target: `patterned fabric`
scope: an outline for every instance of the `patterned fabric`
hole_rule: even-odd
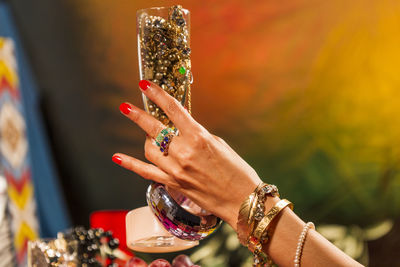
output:
[[[1,239],[0,246],[0,267],[9,267],[15,265],[14,260],[14,251],[11,232],[9,222],[9,213],[6,209],[8,199],[7,190],[7,185],[6,178],[2,175],[0,175],[0,241]]]
[[[9,38],[13,40],[14,44],[15,58],[11,53],[6,54],[8,64],[15,61],[18,63],[11,63],[15,66],[18,65],[19,90],[8,90],[8,93],[20,99],[23,104],[24,117],[26,125],[26,134],[28,139],[29,147],[28,152],[30,156],[30,173],[35,190],[36,208],[37,215],[40,222],[40,237],[56,237],[58,232],[62,231],[70,227],[71,223],[56,169],[54,165],[54,161],[43,122],[39,104],[39,97],[37,83],[33,74],[22,45],[11,9],[9,5],[9,1],[0,1],[0,36]],[[0,88],[9,87],[7,85]],[[2,80],[5,82],[9,80]]]
[[[7,191],[9,199],[9,211],[11,215],[11,230],[13,234],[13,241],[16,253],[16,258],[18,266],[25,266],[26,262],[27,242],[37,238],[39,229],[36,214],[36,206],[31,175],[30,161],[28,151],[28,142],[26,136],[26,126],[18,87],[19,85],[17,72],[17,66],[14,54],[14,46],[11,39],[4,38],[0,38],[0,145],[1,159],[0,163],[8,184]]]

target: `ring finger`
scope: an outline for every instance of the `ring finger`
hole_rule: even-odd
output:
[[[146,159],[150,161],[154,164],[156,165],[165,172],[169,174],[173,174],[174,170],[178,170],[179,166],[175,159],[172,157],[165,157],[158,147],[156,147],[149,138],[146,138],[145,147],[145,155]],[[173,139],[178,138],[176,135]],[[177,140],[172,140],[175,141],[179,141]],[[172,141],[171,144],[173,143]]]

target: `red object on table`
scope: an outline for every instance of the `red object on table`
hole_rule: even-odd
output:
[[[126,235],[125,216],[130,211],[126,210],[103,210],[99,211],[96,211],[90,214],[90,224],[91,228],[101,228],[105,231],[112,231],[113,237],[118,238],[120,242],[119,249],[123,251],[129,255],[129,256],[133,256],[132,251],[127,247],[126,242]]]

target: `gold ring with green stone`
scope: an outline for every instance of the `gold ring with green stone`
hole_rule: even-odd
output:
[[[171,128],[164,128],[164,129],[160,131],[160,132],[155,139],[155,142],[158,147],[160,147],[161,142],[163,142],[165,137],[169,134],[174,132],[175,131]]]

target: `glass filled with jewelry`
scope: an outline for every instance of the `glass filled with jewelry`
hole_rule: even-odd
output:
[[[189,11],[178,6],[160,7],[138,10],[137,16],[138,49],[140,80],[148,80],[158,85],[170,95],[176,99],[191,112],[190,86],[193,80],[190,57],[190,22]],[[154,183],[149,186],[146,196],[149,206],[133,210],[127,216],[127,245],[133,250],[145,252],[165,252],[182,250],[198,245],[198,241],[211,234],[220,223],[220,219],[202,209],[185,196],[162,185]],[[179,134],[172,122],[160,108],[143,94],[143,99],[145,110],[164,124],[166,133]],[[156,138],[155,142],[163,153],[165,142]],[[161,139],[166,137],[161,134]],[[204,223],[205,227],[199,226]],[[196,221],[200,222],[197,226]]]
[[[191,108],[190,97],[190,87],[193,80],[190,56],[191,52],[190,45],[190,24],[189,11],[180,6],[152,8],[137,11],[139,71],[141,80],[150,80],[158,85],[188,108],[189,112]],[[173,123],[169,119],[163,111],[143,94],[143,100],[146,111],[159,120],[166,126],[173,127]]]

